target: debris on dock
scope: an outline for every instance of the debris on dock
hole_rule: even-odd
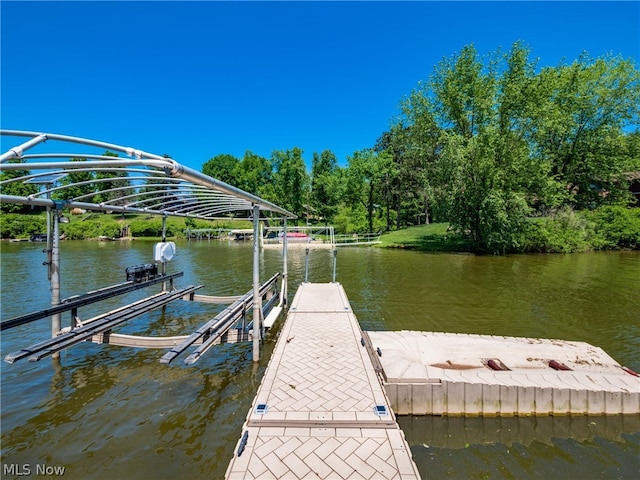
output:
[[[392,407],[397,414],[420,415],[507,416],[520,415],[579,415],[640,414],[640,377],[634,372],[618,363],[601,349],[587,343],[561,340],[428,332],[400,331],[396,332],[367,332],[372,344],[383,355],[377,355],[383,371],[384,385]]]

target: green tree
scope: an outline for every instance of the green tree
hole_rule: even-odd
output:
[[[267,159],[248,151],[244,155],[242,160],[236,165],[234,173],[236,185],[235,186],[243,190],[269,200],[274,200],[273,171],[271,162]]]
[[[282,206],[302,218],[306,211],[305,206],[308,202],[309,194],[309,178],[304,161],[302,157],[302,150],[295,146],[293,149],[284,151],[273,151],[271,159],[275,169],[274,180],[275,193],[278,201]]]
[[[454,228],[470,239],[478,250],[501,252],[521,248],[527,225],[525,218],[535,208],[542,211],[568,204],[581,208],[626,201],[628,184],[621,180],[623,171],[634,164],[630,157],[632,148],[624,129],[638,123],[640,101],[638,72],[630,61],[607,57],[593,61],[584,56],[571,65],[543,69],[537,74],[536,64],[529,59],[529,49],[517,42],[507,53],[496,51],[481,59],[472,45],[464,47],[460,53],[440,62],[428,82],[422,83],[402,104],[402,115],[396,127],[401,144],[401,167],[417,162],[413,170],[422,174],[417,183],[426,184],[425,196],[432,196]],[[419,190],[403,175],[402,182],[415,196]]]
[[[116,205],[120,203],[117,199],[130,194],[133,190],[125,188],[129,183],[127,179],[127,172],[123,170],[112,170],[102,171],[98,170],[95,175],[96,196],[94,197],[94,201],[99,202],[110,202]],[[103,156],[112,157],[119,157],[117,153],[106,151]]]
[[[435,185],[431,189],[445,206],[447,217],[454,229],[467,236],[478,249],[498,252],[514,248],[521,242],[528,210],[526,200],[526,172],[536,175],[529,161],[525,132],[528,125],[522,114],[530,108],[528,87],[535,68],[528,60],[528,51],[517,43],[506,56],[496,52],[483,62],[472,45],[464,47],[460,54],[443,60],[437,67],[429,82],[420,86],[403,105],[404,122],[408,129],[409,145],[408,150],[422,160],[423,177],[418,181]]]
[[[365,149],[356,152],[349,158],[346,173],[347,181],[345,199],[353,206],[362,206],[366,210],[367,226],[368,232],[374,232],[374,215],[380,203],[386,172],[392,168],[392,157],[386,152],[377,153],[372,149]]]
[[[202,171],[204,174],[233,186],[236,186],[237,182],[238,167],[240,160],[229,154],[221,154],[212,158],[203,164]]]
[[[579,208],[592,207],[605,203],[626,202],[628,185],[619,181],[620,174],[629,161],[624,131],[630,126],[638,125],[640,118],[640,73],[633,62],[617,57],[608,56],[594,60],[585,53],[571,64],[542,70],[538,78],[539,86],[549,100],[541,111],[534,129],[534,139],[538,157],[551,163],[551,174],[556,181],[558,191],[564,193],[561,200]]]
[[[26,196],[37,193],[39,190],[37,185],[22,182],[23,177],[27,177],[30,173],[29,170],[5,170],[0,173],[0,193],[4,195],[15,196]],[[27,213],[31,210],[31,206],[11,203],[0,203],[0,211],[3,213]],[[23,159],[11,159],[8,163],[18,164],[25,163]]]
[[[340,180],[341,182],[340,169],[336,157],[330,150],[326,150],[318,154],[314,152],[312,160],[311,185],[311,203],[313,207],[318,213],[326,225],[336,213],[340,196]]]
[[[96,190],[95,185],[92,183],[95,177],[94,171],[71,171],[66,176],[61,179],[61,184],[66,187],[56,192],[52,197],[58,200],[71,200],[78,197],[82,197],[82,201],[92,201],[92,195]],[[86,158],[75,157],[71,159],[71,162],[86,162]],[[86,197],[88,195],[91,197]]]

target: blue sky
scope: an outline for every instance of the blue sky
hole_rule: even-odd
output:
[[[610,53],[638,61],[640,48],[640,2],[459,2],[176,2],[154,1],[130,2],[1,2],[1,127],[81,136],[133,147],[157,154],[167,154],[198,171],[204,162],[218,154],[229,153],[241,158],[246,150],[269,158],[272,151],[300,147],[308,164],[314,151],[333,150],[342,165],[355,151],[372,146],[398,112],[399,102],[422,80],[427,80],[437,62],[472,42],[480,54],[510,47],[517,39],[525,42],[541,66],[573,61],[583,50],[595,57]]]

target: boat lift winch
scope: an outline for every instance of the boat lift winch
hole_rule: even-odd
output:
[[[212,345],[221,341],[251,340],[253,344],[253,362],[260,358],[260,343],[267,325],[271,326],[286,304],[287,290],[287,244],[283,243],[283,269],[261,285],[259,275],[259,223],[261,218],[280,219],[286,232],[287,219],[297,218],[294,214],[275,204],[194,170],[170,158],[111,143],[64,135],[13,130],[0,130],[3,140],[28,138],[0,155],[1,189],[0,202],[47,208],[47,233],[46,262],[51,288],[51,307],[0,322],[0,330],[18,327],[46,317],[52,318],[52,337],[5,356],[5,362],[12,363],[25,357],[33,362],[49,356],[57,359],[60,351],[84,341],[89,341],[145,348],[170,348],[160,362],[168,363],[193,345],[199,345],[184,363],[193,364]],[[129,213],[161,216],[163,220],[162,241],[154,245],[153,262],[129,267],[125,270],[126,282],[67,298],[61,299],[60,256],[60,226],[63,208],[110,213]],[[167,216],[174,216],[212,220],[231,217],[249,219],[253,225],[253,289],[241,296],[219,297],[195,293],[203,286],[174,287],[174,282],[183,272],[167,274],[166,267],[176,254],[175,243],[166,241],[166,220]],[[114,328],[131,319],[179,299],[231,305],[199,328],[194,334],[175,337],[144,337],[114,333]],[[157,284],[163,284],[160,292],[133,303],[86,320],[79,318],[78,308]],[[64,145],[103,150],[107,153],[59,153],[59,147],[47,152],[40,151],[45,142],[58,142]],[[74,173],[101,173],[91,180],[75,181]],[[64,312],[71,312],[70,326],[62,328],[61,320]],[[88,194],[84,188],[76,188],[93,184],[98,190]],[[252,312],[252,322],[247,322],[248,311]]]

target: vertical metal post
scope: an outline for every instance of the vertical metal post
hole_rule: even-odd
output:
[[[167,215],[163,215],[162,220],[162,243],[166,242],[166,225]],[[161,273],[163,276],[166,275],[166,263],[165,261],[161,261]],[[165,292],[167,291],[167,283],[163,281],[162,286],[162,291]],[[165,309],[163,306],[163,311],[164,313]]]
[[[288,254],[287,231],[287,219],[288,218],[284,217],[283,222],[283,276],[282,289],[281,293],[282,297],[283,305],[287,305],[288,283]]]
[[[336,262],[337,254],[337,250],[334,246],[333,253],[333,269],[332,282],[335,283],[336,281]]]
[[[59,212],[57,204],[53,214],[53,231],[51,237],[51,264],[49,265],[51,274],[51,280],[50,284],[51,292],[51,302],[52,306],[56,306],[60,304],[60,242],[59,219]],[[61,313],[52,315],[52,337],[56,337],[61,329]],[[52,358],[59,358],[59,352],[52,354]]]
[[[52,261],[51,257],[52,247],[52,211],[50,207],[47,207],[46,212],[46,220],[47,236],[46,249],[42,251],[46,253],[47,278],[51,283]]]
[[[261,324],[261,300],[259,290],[259,237],[259,206],[254,204],[253,207],[253,361],[258,363],[260,356]]]
[[[308,269],[309,251],[309,247],[306,248],[305,261],[305,283],[309,282],[308,281]]]

